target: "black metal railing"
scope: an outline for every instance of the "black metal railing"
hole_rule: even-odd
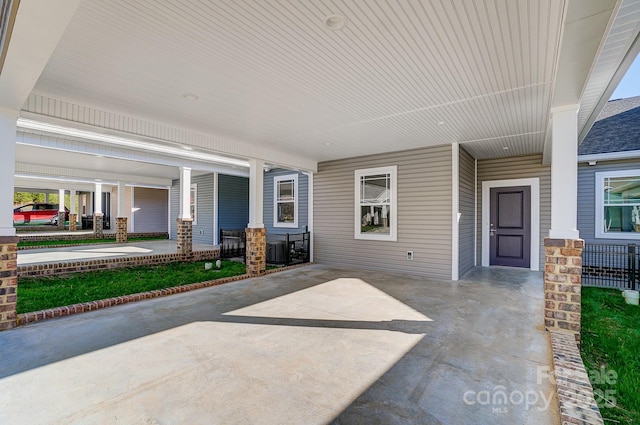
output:
[[[220,229],[220,258],[228,258],[241,257],[246,261],[246,233],[244,229],[234,230],[226,230]]]
[[[274,234],[267,233],[266,249],[267,249],[266,257],[266,262],[270,264],[289,265],[309,262],[310,254],[310,232],[298,233]]]
[[[635,244],[618,245],[610,244],[590,244],[586,244],[583,253],[582,280],[583,285],[622,289],[637,289],[639,285],[640,247]]]

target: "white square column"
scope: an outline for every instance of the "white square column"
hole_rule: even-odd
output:
[[[70,205],[69,210],[70,208],[70,214],[77,214],[77,213],[76,196],[77,198],[76,190],[72,189],[70,191]]]
[[[99,214],[103,214],[102,207],[102,183],[100,182],[96,182],[95,184],[94,199],[94,208],[93,215]]]
[[[264,164],[263,160],[251,159],[249,160],[250,168],[249,191],[249,222],[247,227],[252,228],[264,228],[263,217],[263,180],[264,182],[263,169]]]
[[[126,187],[124,182],[118,180],[117,185],[117,217],[128,217],[125,210],[126,194]]]
[[[15,236],[16,232],[13,226],[13,211],[14,189],[16,134],[16,124],[18,116],[18,111],[0,110],[0,150],[2,154],[0,158],[0,197],[0,236]]]
[[[190,203],[191,181],[191,168],[187,167],[180,167],[180,208],[178,218],[185,220],[186,219],[192,219],[190,209],[191,201]]]
[[[551,227],[549,231],[549,237],[555,239],[579,239],[579,234],[577,227],[577,167],[578,135],[578,105],[569,105],[551,109],[552,119],[551,175]]]
[[[65,199],[65,190],[63,189],[59,189],[59,207],[58,211],[60,212],[64,212],[65,211],[65,207],[64,203]]]

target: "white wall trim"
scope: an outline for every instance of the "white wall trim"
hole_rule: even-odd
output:
[[[487,268],[490,264],[490,242],[489,238],[490,216],[490,189],[500,187],[530,186],[531,190],[531,236],[530,271],[539,271],[540,253],[540,185],[539,178],[535,178],[528,178],[486,181],[482,181],[482,266]]]
[[[213,218],[213,234],[214,232],[213,241],[214,246],[219,244],[219,232],[218,225],[219,227],[218,216],[218,173],[214,173],[213,178],[213,203],[214,207],[213,210],[214,217]]]
[[[130,190],[131,198],[130,214],[131,218],[130,222],[131,228],[131,232],[135,232],[135,186],[131,186],[131,192]]]
[[[452,192],[451,221],[452,230],[451,235],[451,260],[452,258],[451,267],[451,279],[456,282],[459,278],[459,217],[460,219],[459,207],[459,144],[455,141],[452,145],[451,155],[452,154],[452,169],[451,188]]]
[[[314,251],[313,247],[314,237],[313,222],[314,222],[313,199],[313,189],[314,173],[305,173],[308,177],[308,221],[308,231],[310,232],[309,249],[309,261],[313,263],[313,257]]]
[[[478,168],[478,160],[474,158],[474,218],[473,216],[474,224],[474,266],[478,265],[478,254],[477,250],[478,234],[478,221],[477,217],[478,213]]]

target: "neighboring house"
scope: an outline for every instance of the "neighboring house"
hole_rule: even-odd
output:
[[[609,243],[626,244],[640,241],[640,96],[630,98],[608,101],[585,139],[579,147],[578,186],[578,226],[581,237],[588,243]]]
[[[249,219],[249,178],[215,173],[209,173],[191,177],[191,211],[194,219],[192,229],[194,242],[208,244],[219,244],[219,230],[245,229]],[[264,173],[263,197],[263,212],[264,224],[268,234],[300,233],[308,229],[308,176],[303,173],[280,169],[273,169]],[[171,195],[170,238],[176,239],[176,224],[179,208],[179,180],[173,180]]]

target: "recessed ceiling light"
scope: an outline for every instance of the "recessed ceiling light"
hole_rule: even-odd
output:
[[[508,150],[511,148],[508,146],[503,146],[502,149],[504,150]]]
[[[436,124],[440,126],[445,125],[445,122],[444,121],[440,121]]]
[[[334,31],[342,29],[347,23],[347,19],[345,16],[337,14],[333,14],[327,16],[324,21],[325,26],[329,29]]]
[[[199,99],[200,98],[196,95],[191,93],[185,93],[181,95],[183,96],[182,97],[187,100],[194,101]]]
[[[331,142],[324,142],[324,145],[327,146],[331,146],[334,144]]]

